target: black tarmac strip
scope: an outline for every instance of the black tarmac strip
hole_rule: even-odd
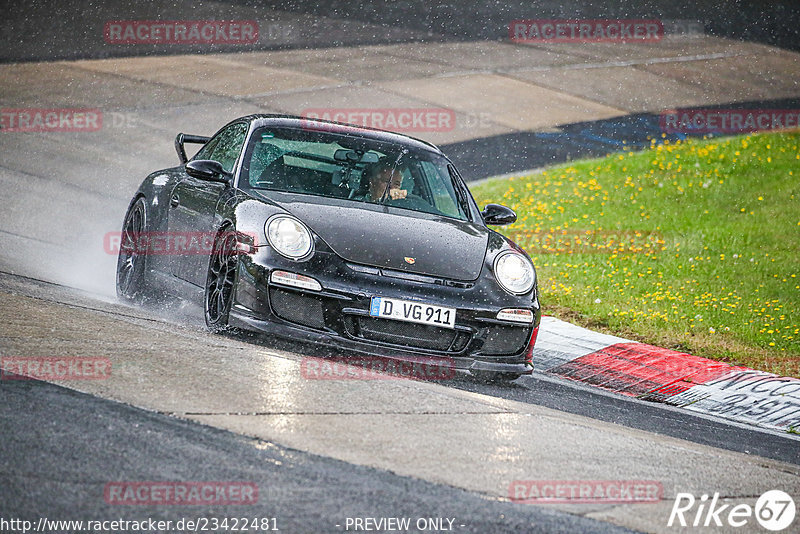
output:
[[[671,142],[693,138],[701,138],[709,134],[698,134],[672,133],[663,137],[659,114],[649,113],[638,113],[613,118],[560,125],[556,131],[544,132],[515,132],[441,145],[441,149],[453,162],[468,183],[485,177],[536,169],[582,159],[601,157],[626,150],[641,150],[650,146],[652,139],[660,141],[667,139]],[[800,109],[800,99],[796,98],[752,101],[705,106],[704,109]],[[675,108],[678,113],[689,108]]]
[[[226,532],[224,528],[211,529],[213,519],[234,521],[275,518],[268,525],[286,533],[346,532],[347,518],[409,518],[414,533],[417,520],[451,519],[453,533],[515,532],[570,533],[580,532],[619,533],[631,531],[605,523],[536,506],[499,501],[461,490],[310,454],[77,392],[62,387],[33,380],[0,382],[0,532],[22,532],[10,520],[28,520],[35,527],[39,520],[146,521],[208,520],[207,531]],[[160,506],[107,504],[103,494],[107,483],[129,481],[217,481],[254,483],[259,488],[256,504],[219,506]],[[74,527],[46,532],[81,532]],[[174,528],[160,532],[179,532]]]

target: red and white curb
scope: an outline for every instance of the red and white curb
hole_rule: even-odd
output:
[[[533,357],[534,368],[538,371],[587,384],[620,394],[663,403],[747,424],[783,431],[800,430],[800,380],[728,364],[592,331],[551,317],[543,317]]]

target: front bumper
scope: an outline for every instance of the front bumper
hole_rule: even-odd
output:
[[[437,363],[445,368],[453,367],[457,370],[466,371],[491,372],[525,375],[533,373],[533,365],[527,362],[484,361],[470,356],[452,356],[434,355],[422,357],[419,351],[377,345],[326,333],[303,328],[280,321],[268,321],[257,319],[239,309],[234,309],[230,316],[230,325],[241,328],[312,343],[319,343],[329,347],[347,351],[351,350],[363,354],[407,361],[421,361],[429,365]],[[358,362],[358,356],[353,358]]]
[[[471,284],[390,271],[347,263],[334,254],[317,252],[310,261],[293,263],[262,246],[256,253],[242,256],[234,302],[229,321],[231,325],[275,335],[378,356],[413,361],[419,357],[441,359],[443,363],[461,370],[530,375],[533,368],[527,357],[532,334],[540,319],[540,312],[536,298],[511,296],[480,279]],[[378,296],[417,301],[456,309],[456,329],[451,329],[370,317],[369,308],[372,296]],[[275,268],[312,277],[322,284],[322,292],[270,283],[270,274]],[[523,324],[495,319],[499,310],[507,307],[531,309],[534,313],[533,324]]]

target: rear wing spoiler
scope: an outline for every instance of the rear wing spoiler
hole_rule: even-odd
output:
[[[185,143],[206,144],[210,139],[210,137],[187,134],[182,133],[178,133],[174,142],[176,151],[182,164],[185,164],[188,160],[184,146]]]

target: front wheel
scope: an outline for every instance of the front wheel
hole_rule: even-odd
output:
[[[139,249],[141,238],[147,230],[147,212],[144,198],[140,197],[130,208],[126,214],[123,224],[120,242],[120,246],[116,271],[116,289],[118,298],[129,301],[142,301],[146,296],[146,284],[145,280],[147,265],[147,257],[146,252]]]
[[[204,295],[204,314],[207,327],[213,331],[220,331],[226,329],[234,295],[234,289],[237,279],[238,261],[237,240],[234,232],[224,231],[219,234],[215,240],[212,254],[210,259]]]

